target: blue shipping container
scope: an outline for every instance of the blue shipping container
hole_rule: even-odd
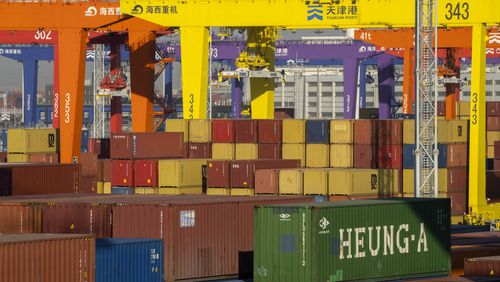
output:
[[[306,143],[311,144],[328,144],[330,141],[330,120],[307,120],[306,123]]]
[[[403,147],[403,168],[406,169],[414,169],[415,167],[415,155],[414,153],[416,146],[415,144],[404,144]],[[438,144],[439,155],[438,156],[438,167],[441,168],[446,168],[447,166],[447,145],[445,144]]]
[[[163,281],[164,271],[163,267],[164,263],[163,242],[161,239],[127,239],[104,238],[96,240],[96,261],[95,282],[134,282],[138,281],[145,282],[158,282]]]
[[[111,194],[123,194],[121,195],[135,194],[135,188],[133,187],[112,187],[112,188]]]

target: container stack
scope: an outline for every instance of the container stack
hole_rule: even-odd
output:
[[[97,184],[99,171],[98,154],[96,153],[86,153],[82,152],[80,155],[80,176],[81,174],[80,183],[81,191],[84,193],[97,193]]]
[[[365,169],[376,168],[378,167],[378,135],[377,120],[354,120],[354,133],[353,137],[354,139],[354,163],[353,161],[354,168],[361,168]]]
[[[276,159],[274,160],[282,159],[282,120],[258,120],[258,139],[259,143],[258,154],[259,159]]]
[[[500,102],[487,102],[486,106],[487,122],[487,158],[491,160],[495,159],[495,147],[494,145],[495,141],[500,141]],[[492,170],[492,167],[488,168]]]
[[[235,121],[227,119],[221,119],[219,120],[212,120],[212,158],[219,160],[235,160]]]
[[[98,159],[97,162],[97,170],[98,168],[96,181],[97,181],[96,185],[97,193],[100,194],[111,194],[112,180],[112,165],[113,163],[111,159]]]
[[[328,168],[330,165],[330,121],[328,120],[306,120],[306,168]]]
[[[236,143],[235,150],[235,160],[255,160],[259,158],[258,133],[258,120],[252,120],[248,119],[246,120],[235,120],[235,139]]]
[[[494,144],[494,152],[495,150],[494,159],[494,170],[500,170],[500,141],[495,141]]]
[[[58,163],[58,134],[56,129],[25,129],[21,128],[17,129],[12,128],[7,131],[7,137],[9,141],[7,144],[7,149],[8,155],[6,160],[10,163]]]
[[[457,118],[460,120],[469,120],[470,118],[470,102],[466,101],[461,101],[457,103],[459,104],[458,105]]]
[[[282,149],[282,159],[297,159],[301,161],[301,167],[306,167],[306,149],[305,124],[306,124],[305,120],[290,119],[286,119],[282,121],[282,140],[283,144]]]
[[[188,122],[186,121],[180,123],[185,123],[183,126],[186,127],[186,123],[189,131],[189,142],[187,156],[193,159],[207,159],[211,158],[212,154],[212,133],[211,120],[192,120]]]
[[[354,147],[353,136],[353,120],[331,120],[330,125],[330,167],[335,168],[352,168],[353,166]]]

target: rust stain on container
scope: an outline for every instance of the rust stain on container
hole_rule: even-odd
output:
[[[378,139],[377,120],[354,120],[354,144],[378,144]]]
[[[279,193],[279,174],[280,170],[270,169],[263,169],[261,170],[257,170],[255,174],[255,193],[258,194],[275,194],[275,195]]]
[[[215,188],[227,188],[231,187],[231,161],[207,161],[207,186]]]
[[[236,132],[235,139],[237,143],[257,143],[258,141],[258,121],[256,120],[236,120],[235,122]]]
[[[208,159],[212,157],[212,147],[211,143],[189,143],[189,158],[196,159]]]
[[[79,159],[80,163],[81,171],[81,175],[85,177],[86,176],[97,176],[98,174],[98,170],[97,153],[88,153],[82,152]]]
[[[378,159],[377,161],[378,154],[376,153],[377,147],[376,145],[357,144],[355,145],[354,146],[354,159],[353,164],[355,168],[376,168],[378,164]]]
[[[0,254],[4,254],[0,259],[0,263],[3,267],[0,273],[0,281],[40,281],[63,282],[73,281],[86,282],[90,282],[94,281],[95,265],[95,240],[92,236],[86,235],[31,234],[21,234],[19,235],[4,235],[0,236]]]
[[[259,159],[281,159],[282,155],[281,144],[265,144],[261,143],[260,145],[259,143],[258,150],[259,150],[258,155]]]
[[[183,142],[184,134],[180,132],[152,132],[148,133],[121,133],[113,134],[111,138],[111,159],[144,159],[167,158],[182,158],[185,154],[186,149]]]
[[[112,160],[112,167],[113,172],[112,177],[112,186],[119,186],[130,187],[134,186],[134,171],[133,167],[134,161],[128,160]]]
[[[447,163],[448,167],[458,167],[467,166],[468,147],[467,144],[448,144],[447,149],[447,156],[448,158]]]
[[[378,143],[388,145],[401,145],[403,140],[402,141],[403,135],[403,120],[378,120]]]
[[[274,144],[281,143],[282,141],[282,121],[280,120],[259,120],[258,123],[258,135],[259,143]]]

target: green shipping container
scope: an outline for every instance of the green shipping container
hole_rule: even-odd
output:
[[[385,199],[383,200],[357,200],[341,202],[332,202],[262,206],[255,208],[254,282],[275,282],[360,281],[382,281],[418,277],[446,275],[450,272],[450,199]]]

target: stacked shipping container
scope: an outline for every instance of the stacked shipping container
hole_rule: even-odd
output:
[[[12,128],[7,131],[7,137],[9,141],[7,144],[7,153],[8,151],[7,161],[11,163],[26,163],[30,162],[43,163],[58,163],[58,132],[54,129],[16,129]]]
[[[495,146],[494,146],[496,141],[500,141],[500,102],[487,102],[486,112],[487,118],[487,158],[491,160],[492,163],[490,165],[487,169],[494,169],[494,161],[496,153]]]

